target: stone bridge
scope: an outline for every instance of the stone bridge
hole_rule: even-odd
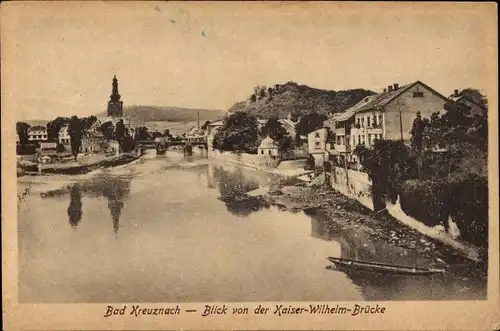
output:
[[[191,138],[180,140],[163,140],[157,141],[153,140],[147,141],[137,141],[138,146],[144,150],[147,149],[156,149],[157,153],[161,154],[170,148],[176,146],[181,146],[185,151],[197,146],[201,147],[205,150],[209,149],[208,148],[207,140],[204,136],[203,138]]]

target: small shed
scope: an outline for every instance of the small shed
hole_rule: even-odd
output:
[[[41,163],[43,164],[52,163],[52,158],[50,156],[46,155],[45,155],[41,157]]]
[[[258,155],[261,156],[278,156],[279,154],[279,150],[277,145],[274,141],[274,140],[269,137],[265,137],[267,138],[263,139],[258,149]]]

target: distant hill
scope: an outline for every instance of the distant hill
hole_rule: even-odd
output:
[[[293,82],[289,82],[282,85],[277,84],[269,90],[267,87],[261,99],[257,97],[254,103],[251,99],[235,103],[227,112],[232,113],[239,111],[245,111],[260,117],[267,118],[273,115],[278,115],[279,118],[285,118],[290,113],[299,116],[310,113],[313,109],[320,114],[336,113],[346,109],[363,99],[364,97],[375,94],[375,92],[362,89],[354,89],[342,91],[325,90],[313,88],[305,85],[299,85]]]
[[[137,105],[133,105],[124,107],[124,113],[130,118],[132,123],[136,125],[144,124],[148,122],[166,121],[173,122],[191,122],[197,120],[197,113],[199,112],[201,125],[208,120],[213,120],[225,115],[226,111],[202,109],[192,109],[176,107],[145,106]],[[98,117],[106,117],[106,112],[103,112],[96,115]]]

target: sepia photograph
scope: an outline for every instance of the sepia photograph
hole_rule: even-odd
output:
[[[9,259],[9,302],[20,307],[97,304],[97,319],[105,320],[146,315],[182,315],[185,330],[196,319],[214,315],[263,315],[307,317],[325,315],[322,327],[331,327],[336,315],[382,315],[394,303],[442,303],[483,304],[486,321],[500,322],[498,310],[498,213],[496,5],[459,3],[446,4],[251,2],[18,2],[2,4],[2,177],[10,180],[2,185],[3,197],[9,195],[8,219],[2,215],[4,269]],[[220,320],[211,320],[196,327],[227,328]],[[435,325],[443,330],[453,317],[453,311]],[[27,320],[17,316],[24,329],[36,327]]]

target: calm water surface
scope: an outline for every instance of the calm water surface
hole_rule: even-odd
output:
[[[401,259],[407,264],[426,264],[418,258],[381,243],[374,243],[352,231],[332,234],[326,231],[325,220],[318,216],[311,217],[303,213],[289,213],[264,204],[257,199],[233,200],[246,192],[263,186],[272,187],[278,178],[234,166],[212,163],[207,160],[186,160],[181,156],[170,155],[141,161],[135,164],[77,177],[49,176],[20,179],[20,188],[31,187],[30,192],[19,208],[19,294],[21,302],[178,302],[201,301],[313,301],[476,298],[484,295],[484,286],[460,279],[390,278],[359,276],[328,269],[327,256],[352,257],[383,261]]]

